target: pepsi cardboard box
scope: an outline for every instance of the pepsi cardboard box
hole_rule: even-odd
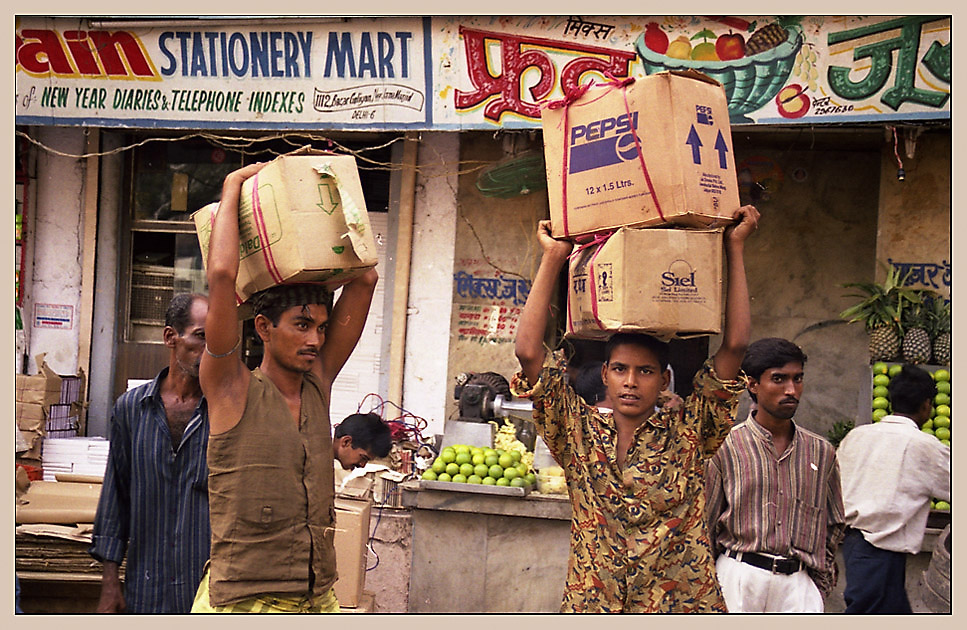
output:
[[[722,85],[695,70],[665,72],[638,78],[623,88],[611,85],[595,86],[565,107],[547,107],[541,110],[552,234],[556,237],[575,237],[619,228],[673,225],[692,227],[714,227],[728,221],[740,205],[726,96]]]
[[[376,265],[378,260],[375,239],[370,225],[354,156],[301,152],[281,156],[268,163],[260,172],[243,183],[239,207],[240,266],[236,283],[237,300],[240,305],[256,292],[284,283],[319,282],[338,287]],[[217,211],[218,203],[212,203],[192,214],[204,263],[206,267],[213,214]]]
[[[566,336],[582,339],[604,340],[617,331],[642,332],[666,341],[675,338],[685,338],[720,333],[722,325],[722,283],[723,229],[659,228],[620,228],[604,242],[579,248],[569,263]]]

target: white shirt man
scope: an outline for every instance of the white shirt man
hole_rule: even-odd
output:
[[[903,371],[890,381],[890,396],[894,414],[886,416],[877,423],[859,426],[851,430],[840,444],[837,453],[841,474],[846,523],[849,527],[843,544],[846,578],[846,613],[907,613],[912,612],[904,589],[906,554],[919,552],[922,544],[931,497],[949,500],[951,491],[950,472],[950,449],[934,437],[920,430],[929,417],[935,389],[931,375],[919,368],[904,365]]]

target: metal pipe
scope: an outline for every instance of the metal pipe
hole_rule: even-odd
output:
[[[525,399],[505,399],[502,394],[497,394],[493,401],[493,417],[505,417],[511,416],[511,412],[526,412],[529,417],[533,410],[533,405],[532,401]]]

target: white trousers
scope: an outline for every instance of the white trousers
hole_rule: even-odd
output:
[[[730,613],[742,612],[779,613],[824,613],[824,604],[821,594],[805,569],[789,575],[777,574],[739,561],[723,554],[718,557],[716,563],[716,570],[727,608]]]

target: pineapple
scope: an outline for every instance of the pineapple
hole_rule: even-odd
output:
[[[778,46],[787,40],[788,34],[787,30],[778,24],[774,23],[770,23],[755,31],[749,38],[746,44],[746,54],[750,56],[774,48]]]
[[[856,289],[860,292],[849,296],[863,298],[860,302],[841,312],[840,317],[849,323],[862,322],[870,336],[869,350],[871,363],[878,361],[893,361],[900,352],[903,335],[902,316],[904,307],[919,300],[919,295],[913,290],[902,286],[909,276],[909,272],[901,278],[898,269],[889,265],[884,283],[866,282],[855,282],[842,285],[847,288]]]
[[[949,366],[951,361],[951,307],[949,301],[945,301],[942,297],[936,296],[931,301],[929,314],[931,322],[930,331],[932,335],[932,350],[934,363],[938,365]]]
[[[930,362],[932,357],[931,338],[928,330],[929,324],[929,315],[924,306],[924,298],[928,298],[933,293],[929,291],[917,291],[918,298],[904,313],[903,317],[905,330],[902,342],[902,356],[905,361],[912,364],[926,364]]]
[[[899,354],[901,347],[901,333],[899,327],[890,323],[884,323],[875,326],[869,331],[870,335],[869,348],[870,359],[871,363],[879,361],[893,361]]]

